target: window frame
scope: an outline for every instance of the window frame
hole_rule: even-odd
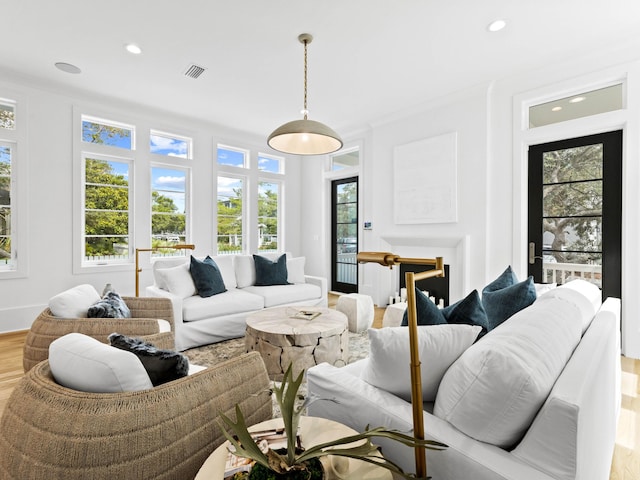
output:
[[[27,188],[27,134],[28,128],[27,101],[21,94],[3,89],[1,92],[0,103],[14,108],[14,129],[8,129],[0,128],[0,144],[12,148],[11,159],[10,193],[11,197],[10,207],[11,211],[11,266],[4,268],[0,268],[0,280],[5,279],[24,278],[28,276],[29,252],[27,246],[28,207]]]
[[[277,240],[277,247],[275,252],[284,252],[284,240],[283,236],[284,230],[284,226],[282,221],[283,217],[284,203],[284,183],[283,179],[260,175],[258,178],[256,188],[256,233],[255,231],[256,249],[257,252],[273,252],[273,250],[262,250],[260,247],[260,214],[259,201],[261,184],[264,183],[276,184],[278,187],[277,210],[276,222],[277,228],[277,232],[276,236]]]
[[[218,171],[216,177],[215,208],[215,232],[214,241],[216,254],[220,255],[235,254],[246,254],[248,247],[247,229],[248,221],[248,213],[249,211],[247,202],[248,196],[249,180],[247,176],[238,174],[230,173],[227,171]],[[219,230],[218,232],[219,218],[218,206],[219,184],[219,180],[221,177],[235,179],[242,182],[242,238],[241,251],[229,253],[219,251],[218,246]],[[234,167],[239,169],[241,167]]]
[[[226,144],[218,143],[215,146],[215,163],[218,167],[227,168],[234,168],[246,170],[250,170],[250,158],[251,160],[250,150],[238,147],[234,147]],[[242,166],[234,165],[221,164],[218,160],[218,151],[222,149],[243,154],[244,161]]]
[[[271,154],[267,154],[262,152],[258,152],[257,159],[257,169],[260,174],[264,174],[283,175],[285,174],[285,158],[283,157]],[[273,172],[268,170],[260,169],[260,160],[263,158],[268,159],[273,161],[277,161],[279,168],[277,172]]]
[[[149,131],[149,152],[152,156],[156,157],[167,158],[169,159],[174,158],[184,160],[193,160],[193,138],[188,136],[172,133],[162,130],[150,128]],[[187,152],[186,156],[170,155],[159,153],[153,152],[151,149],[151,137],[155,135],[166,138],[179,140],[184,141],[187,145]]]
[[[185,188],[184,192],[185,198],[185,213],[185,225],[184,240],[178,243],[188,244],[190,239],[191,213],[191,168],[186,166],[167,163],[151,162],[149,166],[149,228],[150,234],[149,241],[152,246],[153,234],[153,201],[152,197],[154,189],[152,184],[153,178],[153,168],[161,168],[169,170],[175,170],[184,172],[185,176]],[[174,254],[169,256],[186,256],[185,250],[173,250]],[[151,252],[151,258],[154,259],[168,256]],[[175,158],[166,156],[162,155],[162,158]],[[183,157],[174,157],[178,159]]]

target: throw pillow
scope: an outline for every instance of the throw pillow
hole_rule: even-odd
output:
[[[483,288],[482,293],[496,291],[513,285],[518,283],[518,279],[513,271],[511,266],[509,265],[502,274],[493,281]]]
[[[119,294],[114,291],[108,291],[103,297],[103,298],[89,308],[87,314],[88,318],[131,318],[131,313],[129,308]]]
[[[188,374],[189,366],[189,362],[186,356],[178,352],[167,350],[158,349],[153,345],[139,339],[131,338],[117,333],[113,333],[108,336],[111,346],[133,353],[140,359],[153,385],[155,386],[184,377]]]
[[[360,376],[368,383],[409,401],[411,397],[410,350],[409,337],[409,329],[401,327],[390,327],[381,329],[369,329],[370,349],[369,359]],[[451,364],[468,348],[473,344],[481,330],[480,326],[462,325],[431,325],[418,327],[419,354],[422,361],[421,374],[423,401],[434,401],[441,379]]]
[[[219,294],[227,291],[219,268],[209,255],[202,262],[191,255],[190,266],[190,273],[199,296],[204,298]]]
[[[442,312],[423,292],[416,288],[415,291],[416,300],[417,320],[417,325],[433,325],[446,324],[447,322]],[[408,308],[404,313],[401,324],[401,326],[408,326]]]
[[[114,348],[91,337],[78,333],[71,333],[54,340],[49,347],[49,364],[53,377],[58,384],[68,388],[84,392],[103,393],[113,393],[145,390],[153,387],[148,375],[139,359],[133,353]]]
[[[477,290],[473,290],[467,297],[443,309],[442,313],[448,324],[461,324],[476,325],[481,327],[483,336],[489,329],[488,318]]]
[[[498,290],[489,291],[483,290],[482,302],[487,315],[489,332],[516,313],[532,304],[536,299],[536,294],[533,277],[529,277],[527,280]]]
[[[288,283],[295,284],[301,284],[306,283],[304,270],[306,259],[305,257],[295,257],[287,260],[287,272],[288,276],[287,279]]]
[[[91,284],[83,284],[62,292],[49,299],[49,308],[54,316],[64,318],[86,318],[88,309],[94,304],[100,300],[100,296],[96,289]]]
[[[158,285],[164,285],[167,291],[183,299],[196,295],[197,291],[192,277],[190,273],[189,264],[185,262],[174,267],[155,270],[155,274],[158,278]]]
[[[255,264],[256,278],[255,285],[258,286],[283,285],[289,284],[288,280],[287,263],[286,254],[282,255],[274,262],[267,258],[254,254],[253,256]]]

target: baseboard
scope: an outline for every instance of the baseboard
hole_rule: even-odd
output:
[[[20,331],[29,330],[34,320],[48,305],[30,305],[28,306],[0,309],[0,334]]]

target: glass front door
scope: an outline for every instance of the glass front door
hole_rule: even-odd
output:
[[[358,267],[356,259],[358,248],[358,177],[344,179],[332,181],[332,275],[331,290],[343,293],[357,293],[358,287]]]

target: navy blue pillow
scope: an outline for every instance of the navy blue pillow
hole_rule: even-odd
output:
[[[191,255],[190,272],[199,296],[204,297],[208,297],[225,292],[226,288],[219,269],[213,259],[208,255],[202,262]]]
[[[485,286],[482,293],[495,291],[517,284],[519,281],[517,277],[509,265],[502,274],[492,282]]]
[[[442,313],[448,324],[464,324],[482,326],[481,336],[489,330],[488,318],[477,290],[474,290],[463,299],[443,309]]]
[[[532,304],[536,299],[536,293],[533,279],[530,275],[527,280],[498,290],[491,291],[483,290],[482,301],[488,320],[488,329],[491,330],[496,327],[516,313]]]
[[[417,318],[417,325],[431,325],[446,324],[447,322],[442,312],[423,292],[417,288],[415,289]],[[405,310],[401,324],[401,326],[408,326],[408,310]]]
[[[288,275],[286,261],[286,254],[282,255],[274,262],[267,258],[253,254],[256,273],[256,280],[255,285],[258,286],[284,285],[288,285]]]

